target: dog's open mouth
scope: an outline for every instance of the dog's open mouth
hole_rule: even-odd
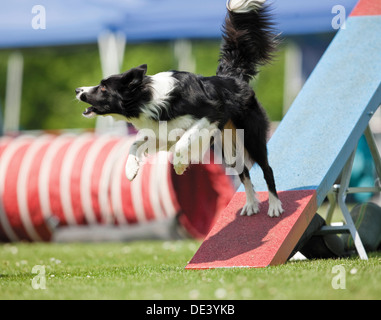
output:
[[[88,108],[81,114],[87,118],[92,118],[96,116],[97,115],[95,107],[92,106]]]

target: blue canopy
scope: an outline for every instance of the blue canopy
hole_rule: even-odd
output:
[[[129,41],[164,40],[182,38],[221,38],[221,25],[226,13],[225,0],[191,0],[187,1],[169,0],[27,0],[5,1],[1,4],[0,21],[0,47],[21,47],[89,43],[96,42],[99,34],[104,30],[120,31],[124,33]],[[318,33],[335,31],[330,24],[333,18],[332,9],[334,5],[339,4],[344,6],[348,15],[358,0],[315,0],[311,1],[301,0],[269,0],[272,4],[277,29],[285,35]],[[32,20],[36,15],[31,9],[37,4],[44,6],[46,13],[46,29],[33,29]]]

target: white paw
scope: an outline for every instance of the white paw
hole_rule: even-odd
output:
[[[270,201],[269,205],[268,216],[273,217],[280,217],[280,216],[284,211],[283,207],[282,209],[282,204],[280,200],[277,198],[272,196],[271,198],[270,196]]]
[[[189,165],[188,164],[184,164],[178,163],[176,164],[174,164],[174,169],[177,175],[181,175],[185,172]]]
[[[133,155],[130,155],[128,158],[125,168],[125,172],[126,176],[129,181],[133,181],[137,174],[139,170],[140,166],[138,159]]]
[[[228,0],[227,3],[227,7],[229,11],[232,11],[238,13],[246,13],[251,11],[256,10],[263,6],[266,0]]]
[[[259,204],[256,202],[252,203],[246,203],[241,212],[241,216],[246,216],[244,215],[251,216],[259,213]]]
[[[187,159],[189,159],[189,157],[187,157],[187,153],[184,151],[177,151],[174,156],[173,164],[174,168],[175,171],[177,175],[182,175],[186,170],[189,167],[189,163]],[[184,155],[185,153],[185,157]]]

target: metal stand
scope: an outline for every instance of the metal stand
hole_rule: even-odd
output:
[[[346,200],[347,194],[366,192],[376,193],[381,192],[381,158],[372,133],[370,127],[368,126],[364,133],[375,165],[377,175],[376,186],[367,188],[362,187],[360,188],[349,188],[349,184],[351,176],[353,164],[357,148],[354,150],[343,169],[340,184],[334,185],[331,191],[328,195],[329,203],[326,220],[328,226],[323,227],[318,233],[321,234],[335,234],[350,233],[354,241],[357,252],[362,260],[369,260],[354,223],[345,202]],[[345,224],[342,226],[331,226],[332,217],[337,204],[339,205],[344,218]]]

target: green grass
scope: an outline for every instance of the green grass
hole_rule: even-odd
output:
[[[109,244],[25,244],[0,245],[0,299],[381,299],[381,254],[373,254],[368,262],[356,258],[341,260],[325,260],[290,262],[284,265],[262,269],[225,269],[194,271],[183,270],[185,266],[199,246],[199,242],[191,241],[180,242],[145,242]],[[46,276],[46,290],[36,290],[32,288],[32,278],[38,275],[31,272],[35,264],[45,266]],[[332,268],[337,265],[343,265],[345,270],[346,290],[334,290],[331,284],[333,277]]]

